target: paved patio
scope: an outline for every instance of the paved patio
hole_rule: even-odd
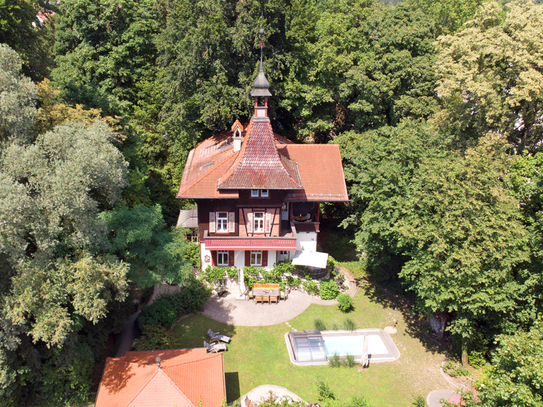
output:
[[[240,300],[235,298],[239,292],[239,287],[234,282],[228,289],[230,294],[222,298],[218,298],[216,294],[213,294],[211,299],[206,303],[203,314],[216,321],[228,324],[240,326],[264,326],[273,325],[286,322],[294,318],[306,310],[311,304],[332,305],[337,305],[337,300],[323,300],[316,296],[312,296],[297,290],[290,292],[286,300],[282,300],[277,303],[256,303],[251,300]],[[346,273],[346,280],[349,286],[347,293],[354,297],[358,291],[358,287],[354,279],[351,275]]]
[[[214,294],[206,304],[204,309],[203,314],[216,321],[238,326],[267,326],[287,322],[303,312],[312,304],[334,305],[338,302],[334,300],[325,300],[297,291],[291,292],[286,300],[282,300],[277,303],[256,303],[252,300],[240,300],[236,299],[235,288],[231,292],[227,297],[219,298]]]

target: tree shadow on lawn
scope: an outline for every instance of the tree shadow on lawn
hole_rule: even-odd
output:
[[[238,372],[225,372],[225,378],[227,393],[227,400],[235,400],[239,399],[241,395],[240,393],[240,389],[239,376]]]
[[[182,346],[188,348],[199,348],[203,347],[203,341],[210,342],[210,338],[207,333],[208,329],[210,329],[215,333],[219,333],[226,336],[231,337],[233,342],[236,331],[235,326],[215,321],[201,314],[194,314],[178,321],[171,330],[182,342]]]
[[[400,312],[406,325],[405,332],[410,336],[418,339],[429,352],[436,353],[444,353],[450,344],[445,339],[441,340],[434,335],[425,317],[419,317],[413,310],[414,301],[406,296],[400,294],[396,294],[374,282],[361,280],[359,283],[359,287],[362,292],[370,301],[378,303],[387,308]]]

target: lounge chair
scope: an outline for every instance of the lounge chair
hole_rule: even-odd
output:
[[[224,335],[220,335],[219,331],[215,333],[210,329],[209,328],[207,332],[212,342],[220,342],[218,341],[229,343],[231,339],[230,337]]]
[[[226,351],[227,350],[227,346],[224,344],[219,344],[211,345],[205,341],[204,342],[204,346],[207,350],[209,352],[213,353],[217,353],[222,350]]]

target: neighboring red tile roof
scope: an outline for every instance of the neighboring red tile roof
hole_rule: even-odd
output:
[[[202,407],[220,407],[226,396],[225,389],[225,379],[222,354],[208,354],[204,348],[135,352],[129,352],[120,358],[108,358],[99,389],[95,407],[170,407],[175,405],[179,407],[197,407],[201,401]],[[161,367],[159,370],[156,360],[159,356],[161,360]]]
[[[251,120],[246,130],[246,136],[237,159],[227,172],[219,180],[218,189],[302,189],[302,184],[299,172],[295,162],[279,155],[276,146],[276,140],[269,121],[262,122]]]
[[[213,238],[207,237],[204,242],[206,250],[271,250],[296,251],[296,238],[276,238],[272,237],[260,238]]]
[[[303,191],[289,191],[287,195],[286,199],[290,201],[348,201],[348,196],[344,176],[340,152],[338,145],[320,144],[313,144],[309,145],[303,144],[290,144],[286,145],[278,146],[278,151],[297,163],[303,183]]]

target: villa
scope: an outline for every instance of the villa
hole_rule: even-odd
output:
[[[181,199],[194,199],[197,205],[198,240],[201,245],[201,267],[220,266],[242,268],[249,265],[269,269],[281,260],[292,260],[294,264],[325,268],[328,254],[317,252],[317,236],[319,232],[321,202],[347,202],[348,197],[338,145],[309,144],[296,144],[274,133],[268,115],[268,97],[272,96],[261,59],[260,70],[250,94],[255,100],[253,117],[244,125],[236,120],[229,131],[222,132],[202,142],[189,153],[177,197]]]

